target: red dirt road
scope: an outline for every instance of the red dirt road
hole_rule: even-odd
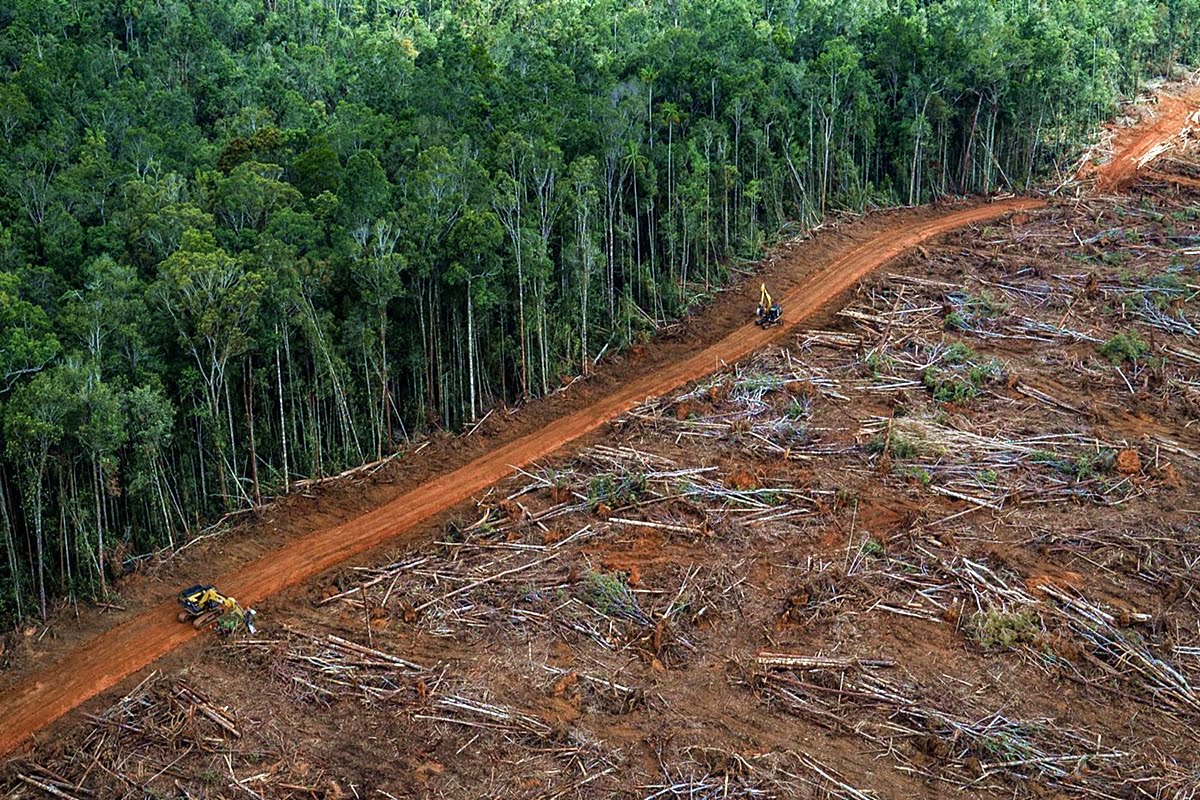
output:
[[[1190,115],[1200,109],[1200,87],[1194,87],[1182,97],[1163,93],[1159,95],[1154,118],[1152,123],[1121,130],[1114,141],[1114,156],[1112,160],[1095,168],[1097,190],[1104,193],[1125,191],[1136,182],[1139,172],[1139,161],[1158,145],[1168,141],[1180,133],[1188,124]]]
[[[1011,199],[947,211],[938,217],[921,221],[901,220],[864,243],[845,249],[812,273],[782,300],[786,324],[764,331],[749,323],[715,344],[663,370],[633,382],[584,409],[567,414],[534,433],[523,436],[368,513],[340,525],[315,532],[228,575],[215,578],[212,582],[244,603],[255,604],[380,544],[413,538],[417,525],[473,496],[518,467],[547,456],[645,401],[747,356],[811,316],[872,271],[923,242],[966,225],[989,221],[1014,211],[1037,208],[1044,204],[1037,200]],[[56,664],[36,674],[0,697],[0,757],[12,752],[43,727],[198,635],[190,626],[176,622],[176,606],[173,598],[97,637]]]

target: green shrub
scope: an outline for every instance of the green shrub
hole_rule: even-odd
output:
[[[582,599],[602,614],[638,620],[644,618],[636,598],[627,584],[624,575],[619,572],[601,572],[592,570],[585,574],[581,591]]]
[[[945,363],[954,365],[963,364],[972,361],[976,355],[972,348],[961,342],[954,342],[946,348],[942,358]]]
[[[910,478],[916,481],[922,486],[928,487],[932,480],[931,474],[924,468],[910,466],[899,470],[899,473],[907,478]]]
[[[923,383],[932,393],[935,400],[939,402],[964,403],[976,398],[980,392],[976,383],[969,378],[953,373],[945,372],[932,367],[923,372],[922,377]]]
[[[1042,630],[1039,617],[1032,611],[1009,612],[997,611],[990,611],[972,616],[967,626],[969,635],[984,649],[1003,650],[1013,649],[1020,645],[1033,643]]]
[[[589,501],[593,507],[603,504],[613,507],[617,507],[636,503],[644,494],[647,488],[647,479],[643,473],[628,473],[621,475],[605,473],[592,478],[588,484],[588,493]]]
[[[1149,352],[1149,345],[1144,342],[1136,331],[1125,331],[1116,334],[1097,348],[1100,354],[1107,358],[1112,364],[1119,364],[1124,361],[1135,362],[1144,356]]]
[[[922,448],[919,443],[909,440],[898,434],[892,432],[889,445],[884,434],[874,437],[867,445],[868,451],[873,454],[881,454],[886,449],[892,458],[903,459],[915,458],[922,453]]]

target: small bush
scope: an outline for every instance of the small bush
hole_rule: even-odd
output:
[[[974,315],[986,317],[994,317],[1002,315],[1007,309],[1007,305],[1002,301],[996,299],[991,293],[985,291],[978,295],[967,295],[964,304]]]
[[[1074,458],[1064,457],[1051,452],[1038,450],[1031,454],[1030,460],[1035,463],[1048,466],[1065,475],[1073,477],[1079,480],[1084,480],[1112,471],[1115,463],[1115,452],[1109,449],[1105,449],[1095,453],[1085,453]]]
[[[620,475],[609,473],[604,473],[593,478],[588,484],[588,495],[590,504],[594,507],[604,504],[614,508],[635,503],[640,499],[647,489],[647,481],[644,474],[630,473]]]
[[[907,478],[914,480],[922,486],[926,487],[930,485],[932,480],[932,476],[926,469],[918,467],[907,467],[898,472]]]
[[[896,433],[892,433],[889,444],[883,434],[877,436],[870,441],[867,446],[868,451],[873,454],[881,454],[886,449],[890,456],[899,459],[915,458],[923,452],[919,444]]]
[[[1020,645],[1032,643],[1041,632],[1041,624],[1038,615],[1031,611],[1012,612],[991,611],[973,616],[968,624],[968,633],[982,648],[996,650],[1006,650],[1015,648]]]
[[[1114,361],[1135,361],[1149,351],[1149,346],[1140,336],[1136,330],[1120,331],[1099,347],[1101,354]]]
[[[1097,348],[1101,355],[1105,357],[1113,364],[1119,364],[1124,361],[1135,362],[1144,356],[1149,352],[1149,345],[1144,342],[1136,331],[1125,331],[1115,335]]]
[[[964,377],[954,373],[945,372],[931,367],[923,372],[922,377],[923,383],[932,393],[935,400],[939,402],[964,403],[976,398],[980,394],[978,385],[968,377]]]
[[[872,350],[864,360],[864,364],[871,373],[873,377],[877,377],[883,372],[893,366],[892,360],[888,357],[883,355],[877,350]]]
[[[797,400],[793,400],[784,413],[786,418],[793,420],[799,420],[809,415],[809,407],[807,402]]]
[[[618,572],[606,572],[590,571],[585,574],[581,591],[582,599],[602,614],[640,620],[643,616],[636,599],[626,582],[623,574]]]
[[[948,346],[943,355],[943,361],[948,364],[957,365],[966,363],[972,361],[976,355],[972,348],[961,342],[955,342]]]

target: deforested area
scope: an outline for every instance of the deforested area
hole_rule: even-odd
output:
[[[231,512],[249,512],[275,496],[421,446],[431,432],[468,430],[483,418],[540,397],[650,338],[748,272],[767,245],[849,213],[974,193],[1027,191],[1049,175],[1057,181],[1124,97],[1196,60],[1196,9],[1187,2],[795,2],[539,3],[270,0],[207,3],[160,0],[41,2],[16,0],[0,11],[0,625],[36,625],[85,607],[128,606],[115,583],[146,560],[167,555]]]
[[[8,764],[3,785],[12,797],[107,797],[950,798],[1187,798],[1200,787],[1195,735],[1200,714],[1200,599],[1193,574],[1200,559],[1200,434],[1194,426],[1200,401],[1200,205],[1185,177],[1198,161],[1186,136],[1124,195],[1084,193],[946,235],[889,264],[821,315],[750,356],[625,413],[580,447],[520,469],[436,525],[424,543],[378,554],[264,603],[257,634],[207,638],[186,657],[163,662]]]

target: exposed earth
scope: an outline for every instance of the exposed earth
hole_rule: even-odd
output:
[[[1043,201],[1013,198],[868,215],[779,250],[762,273],[779,289],[788,325],[764,332],[744,322],[757,297],[757,278],[727,293],[666,339],[634,352],[544,402],[489,419],[467,438],[433,440],[376,469],[287,498],[238,527],[126,581],[124,611],[90,612],[8,641],[0,750],[15,751],[2,780],[12,797],[378,797],[1185,797],[1199,785],[1200,606],[1193,572],[1200,561],[1200,428],[1200,223],[1187,121],[1196,104],[1169,99],[1141,126],[1116,135],[1113,158],[1084,174],[1100,193]],[[174,621],[173,590],[201,578],[260,608],[260,635],[220,639]],[[1166,141],[1165,159],[1138,163]]]

